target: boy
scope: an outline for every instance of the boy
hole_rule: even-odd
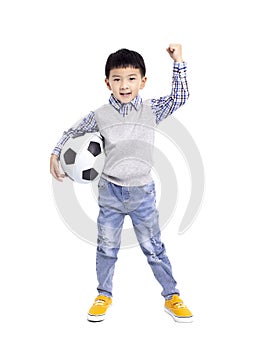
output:
[[[160,237],[154,182],[151,177],[152,154],[155,126],[187,101],[189,95],[186,77],[186,65],[182,58],[182,47],[178,44],[170,44],[166,51],[174,61],[173,70],[173,79],[171,95],[143,102],[139,95],[139,90],[144,88],[146,81],[144,60],[140,54],[134,51],[123,49],[111,54],[108,58],[105,66],[106,84],[108,88],[112,93],[108,104],[87,115],[78,125],[64,133],[51,155],[50,170],[55,179],[62,181],[64,175],[60,173],[58,161],[62,147],[69,137],[81,135],[87,132],[100,132],[104,139],[106,159],[103,171],[98,185],[99,193],[98,202],[100,210],[97,221],[98,231],[96,262],[96,267],[98,282],[98,295],[88,313],[88,320],[94,322],[104,320],[108,309],[112,302],[112,282],[115,264],[121,241],[121,233],[125,215],[130,215],[135,233],[141,248],[146,257],[155,277],[163,288],[162,295],[165,299],[164,309],[178,322],[192,322],[193,315],[180,298],[175,279],[173,278],[171,265]]]

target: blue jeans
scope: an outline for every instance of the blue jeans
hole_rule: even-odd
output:
[[[96,260],[96,267],[98,282],[99,284],[97,290],[101,294],[112,298],[112,283],[115,264],[121,241],[121,233],[125,215],[129,215],[132,221],[134,230],[141,249],[145,255],[155,277],[162,287],[162,294],[165,299],[170,299],[173,294],[179,294],[174,277],[173,278],[171,265],[166,253],[164,244],[161,242],[159,225],[158,212],[156,208],[156,195],[154,182],[138,187],[125,187],[116,185],[101,178],[98,185],[99,194],[98,202],[100,210],[97,222],[98,226],[98,234]]]

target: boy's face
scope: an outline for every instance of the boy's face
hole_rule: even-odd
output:
[[[138,94],[139,90],[144,88],[147,78],[141,76],[140,70],[137,68],[128,67],[126,68],[119,68],[111,69],[110,74],[108,80],[106,77],[105,81],[109,90],[111,90],[113,94],[120,102],[124,103],[128,103],[132,101]]]

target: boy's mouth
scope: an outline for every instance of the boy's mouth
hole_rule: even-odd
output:
[[[120,93],[121,96],[127,97],[131,95],[131,92],[127,92],[129,93]]]

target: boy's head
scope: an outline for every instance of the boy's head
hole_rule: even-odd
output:
[[[146,70],[144,61],[142,56],[137,52],[126,49],[121,49],[114,53],[113,53],[108,57],[105,68],[105,73],[106,77],[105,81],[108,87],[113,93],[115,97],[123,103],[127,103],[134,99],[138,94],[139,90],[144,88],[146,80],[145,74]]]

